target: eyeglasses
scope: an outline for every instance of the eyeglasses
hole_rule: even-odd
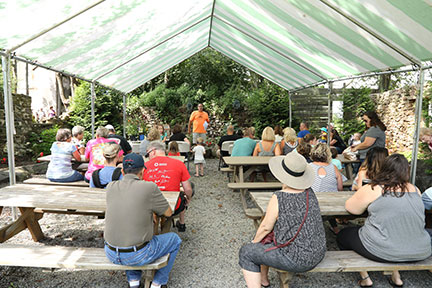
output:
[[[146,152],[145,157],[149,157],[149,154],[157,149],[155,148],[152,149]]]

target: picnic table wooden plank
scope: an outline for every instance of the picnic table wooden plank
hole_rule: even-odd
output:
[[[74,209],[81,210],[104,211],[106,210],[105,190],[96,188],[83,187],[40,185],[18,184],[12,186],[8,186],[0,189],[0,206],[20,207],[54,209]],[[162,193],[167,200],[170,206],[174,210],[179,193],[180,192],[162,191]]]
[[[384,271],[387,269],[390,271],[395,269],[400,270],[428,270],[432,268],[432,256],[422,261],[407,263],[385,263],[372,261],[360,255],[353,251],[347,250],[349,251],[327,251],[325,257],[322,262],[309,272],[349,272],[372,271]]]
[[[34,178],[30,178],[23,181],[24,184],[31,184],[46,185],[65,186],[72,186],[85,187],[89,187],[89,183],[88,183],[84,181],[79,181],[63,183],[59,182],[53,182],[46,178],[42,178],[32,177]]]
[[[259,166],[268,166],[268,163],[272,156],[228,156],[223,158],[226,164],[234,168],[234,181],[240,183],[244,183],[249,177],[255,170]]]
[[[8,244],[2,244],[0,247],[2,257],[0,257],[0,265],[9,266],[32,267],[66,268],[71,269],[112,270],[150,270],[159,269],[167,265],[169,254],[162,257],[151,263],[142,266],[136,267],[114,264],[110,262],[106,256],[103,248],[85,248],[54,246],[31,246]]]
[[[268,165],[269,160],[270,158],[271,160],[272,156],[225,156],[227,157],[223,157],[223,159],[228,166],[236,166],[255,165]]]
[[[341,191],[337,192],[319,192],[315,193],[318,200],[322,216],[331,216],[352,215],[345,210],[345,201],[355,193],[352,191]],[[266,212],[267,206],[270,199],[274,192],[250,192],[251,197],[261,211],[264,213]]]

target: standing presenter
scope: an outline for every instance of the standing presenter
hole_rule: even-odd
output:
[[[188,125],[188,134],[192,133],[191,132],[191,124],[193,124],[193,144],[197,144],[197,139],[200,137],[204,139],[204,143],[206,141],[206,137],[207,129],[209,125],[209,118],[207,112],[203,112],[203,104],[199,103],[201,104],[198,104],[198,109],[197,111],[193,111],[190,117]]]

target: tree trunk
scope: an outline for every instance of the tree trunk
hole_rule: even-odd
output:
[[[70,82],[71,97],[72,99],[75,95],[75,87],[74,78],[70,76],[69,78]]]
[[[384,75],[380,75],[379,84],[379,89],[381,92],[388,91],[390,87],[391,79],[391,74],[382,74]]]
[[[167,85],[168,83],[168,74],[169,70],[167,70],[166,72],[165,70],[164,77],[164,84]]]
[[[59,90],[59,94],[63,105],[64,105],[66,112],[68,112],[69,99],[66,99],[64,91],[63,83],[62,79],[62,75],[60,73],[56,73],[56,76],[57,86]]]

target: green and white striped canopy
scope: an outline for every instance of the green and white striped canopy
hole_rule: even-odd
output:
[[[87,0],[0,0],[0,48],[5,52],[10,52],[18,59],[23,59],[125,92],[132,90],[206,47],[212,47],[241,64],[288,90],[341,77],[391,69],[432,60],[432,0],[277,0],[267,1],[237,0],[102,0],[91,3]]]

